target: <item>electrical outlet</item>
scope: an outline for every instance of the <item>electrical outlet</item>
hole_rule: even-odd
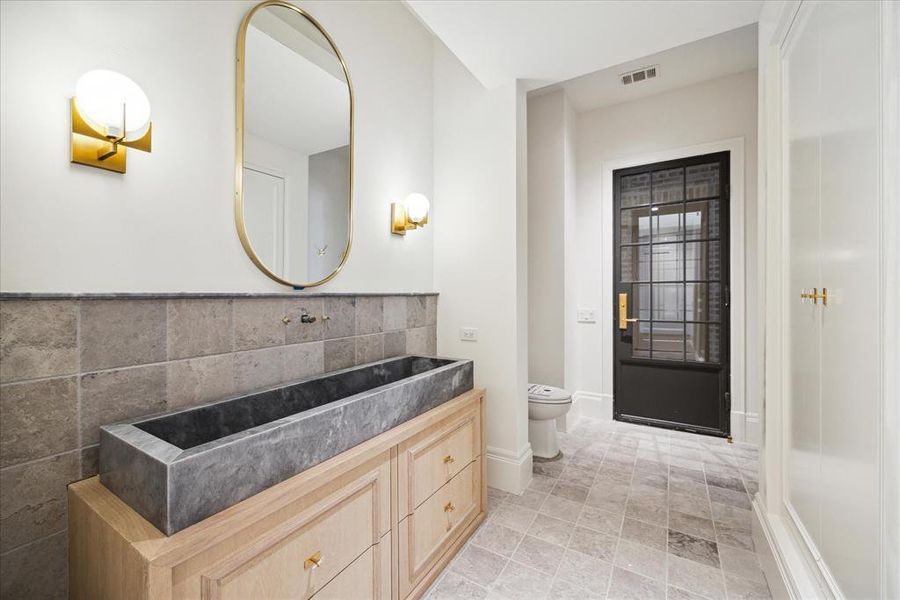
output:
[[[586,309],[582,308],[577,310],[577,322],[582,323],[596,323],[596,309]]]
[[[476,328],[467,328],[465,327],[460,329],[460,340],[465,341],[477,341],[477,337],[478,331]]]

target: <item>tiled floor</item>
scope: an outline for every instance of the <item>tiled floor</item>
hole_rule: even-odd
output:
[[[428,592],[427,600],[496,599],[523,600],[554,599],[670,599],[769,599],[770,594],[754,553],[750,532],[750,495],[757,490],[757,449],[749,445],[727,444],[725,440],[622,423],[581,419],[569,434],[559,434],[564,457],[558,462],[535,463],[533,483],[520,497],[490,488],[488,518]]]

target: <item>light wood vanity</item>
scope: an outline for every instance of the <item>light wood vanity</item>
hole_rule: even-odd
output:
[[[285,599],[348,600],[363,599],[396,600],[420,597],[485,516],[486,504],[484,420],[485,391],[475,389],[171,536],[164,535],[93,478],[69,486],[69,533],[70,597],[87,600],[114,599],[240,600]]]

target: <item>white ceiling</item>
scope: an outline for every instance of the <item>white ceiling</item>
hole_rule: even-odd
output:
[[[757,27],[755,23],[737,29],[598,71],[530,92],[529,97],[543,94],[563,88],[576,113],[624,102],[712,79],[757,68]],[[659,64],[657,77],[628,85],[621,84],[620,74]]]
[[[573,78],[750,24],[758,21],[763,0],[581,0],[407,0],[408,6],[448,47],[485,86],[490,88],[519,79],[524,81],[532,89]]]

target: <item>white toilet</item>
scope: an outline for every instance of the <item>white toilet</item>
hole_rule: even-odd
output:
[[[565,390],[557,387],[535,384],[529,384],[528,390],[529,402],[528,412],[529,422],[529,439],[534,456],[549,459],[557,457],[559,450],[557,438],[556,419],[568,413],[572,404],[571,394]]]

